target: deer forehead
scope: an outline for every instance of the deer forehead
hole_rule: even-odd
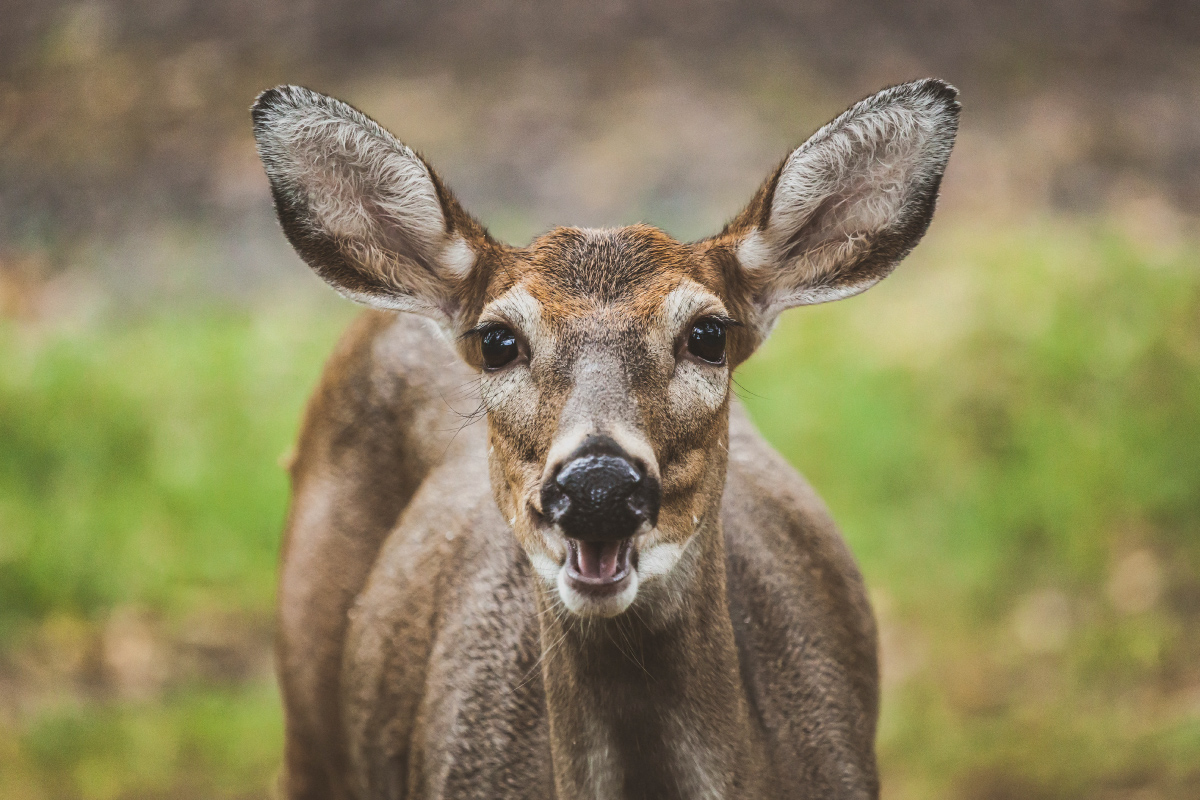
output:
[[[518,255],[513,268],[504,270],[502,279],[516,277],[527,282],[532,293],[545,303],[553,303],[566,313],[598,304],[634,303],[636,311],[647,313],[684,277],[700,278],[705,283],[711,267],[696,246],[681,243],[656,228],[645,224],[612,229],[557,228],[538,238]]]
[[[678,324],[677,315],[689,311],[690,298],[705,296],[703,302],[723,307],[714,290],[701,284],[721,285],[713,267],[694,246],[682,244],[655,227],[642,224],[612,229],[557,228],[538,238],[512,261],[493,271],[492,297],[481,313],[480,322],[489,322],[489,316],[506,317],[513,325],[530,325],[531,332],[577,327],[591,319],[649,330],[665,323]]]

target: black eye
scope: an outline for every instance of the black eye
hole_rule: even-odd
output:
[[[510,329],[500,326],[491,328],[483,332],[480,340],[482,357],[486,367],[493,370],[501,368],[516,359],[519,354],[519,346],[516,336]]]
[[[703,361],[715,364],[720,364],[724,362],[726,345],[726,331],[724,323],[712,318],[703,318],[694,323],[687,342],[687,348],[690,353]]]

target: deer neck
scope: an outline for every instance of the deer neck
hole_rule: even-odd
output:
[[[539,591],[543,667],[557,796],[564,800],[617,798],[730,797],[747,794],[760,770],[759,732],[752,726],[727,604],[723,533],[715,509],[671,572],[653,592],[648,584],[631,609],[616,619],[583,620],[565,616],[552,598]]]

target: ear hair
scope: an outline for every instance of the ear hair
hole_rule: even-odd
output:
[[[816,133],[788,157],[762,187],[747,208],[717,238],[730,240],[760,316],[764,336],[782,310],[793,306],[837,300],[861,292],[885,277],[922,237],[932,217],[939,185],[956,136],[959,108],[957,90],[942,81],[927,79],[890,88],[859,102]]]
[[[466,215],[425,162],[414,152],[365,115],[345,103],[299,86],[281,86],[260,94],[251,110],[259,154],[269,177],[279,219],[289,241],[308,264],[340,293],[370,306],[422,313],[444,323],[455,318],[461,286],[475,263],[480,247],[489,241],[484,229]]]

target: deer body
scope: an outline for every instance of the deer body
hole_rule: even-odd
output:
[[[263,94],[254,108],[256,131],[285,232],[305,260],[340,291],[378,309],[362,316],[339,344],[308,410],[292,472],[294,494],[281,566],[279,670],[288,722],[284,790],[291,798],[658,798],[877,797],[874,740],[878,698],[875,628],[859,574],[819,497],[757,434],[729,394],[729,371],[751,353],[784,308],[851,295],[881,279],[925,232],[954,131],[957,109],[952,88],[927,80],[861,102],[785,160],[744,212],[713,239],[685,245],[646,225],[602,231],[557,228],[522,249],[497,244],[466,214],[420,158],[345,104],[291,86]],[[447,402],[466,385],[477,387],[488,425],[466,425]]]

